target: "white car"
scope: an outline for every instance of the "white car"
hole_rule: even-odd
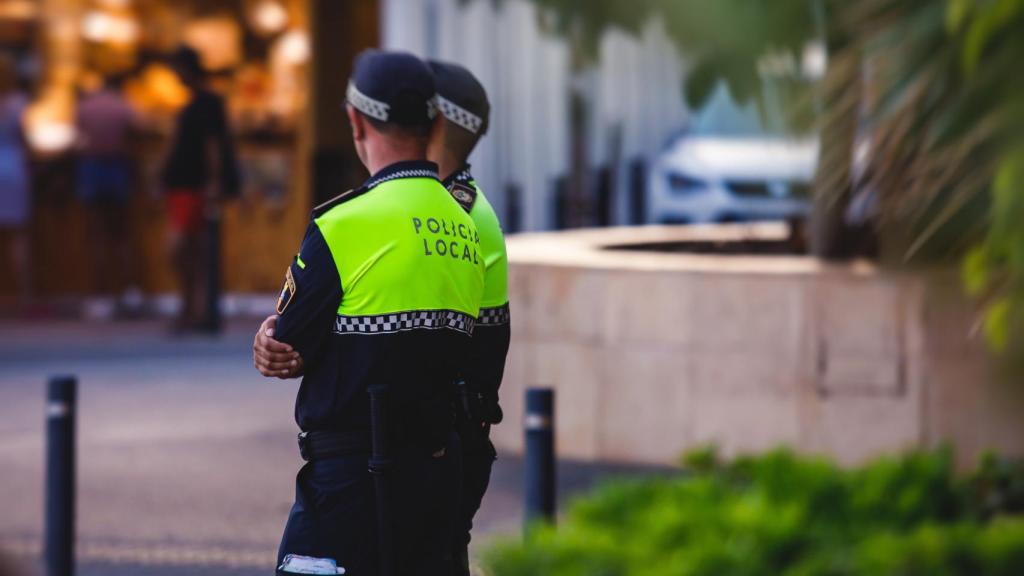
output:
[[[815,138],[802,139],[773,135],[746,135],[742,136],[684,136],[677,139],[653,162],[648,179],[647,214],[649,223],[698,223],[785,219],[805,217],[809,210],[809,191],[818,156],[818,144]]]

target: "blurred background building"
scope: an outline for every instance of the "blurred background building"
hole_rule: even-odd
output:
[[[365,48],[382,47],[462,63],[481,78],[493,102],[492,127],[470,160],[508,235],[513,333],[502,389],[505,422],[492,433],[502,459],[478,531],[491,535],[519,531],[525,389],[554,389],[558,458],[588,463],[587,472],[559,462],[560,482],[578,488],[618,463],[673,470],[684,452],[712,445],[725,459],[781,447],[848,467],[909,450],[955,450],[881,461],[840,481],[817,460],[799,464],[784,452],[758,460],[770,488],[782,480],[796,499],[759,512],[767,559],[755,565],[733,535],[749,535],[749,485],[726,478],[735,508],[696,494],[678,520],[736,528],[731,534],[694,530],[689,553],[700,562],[718,544],[736,564],[713,564],[707,573],[783,573],[785,563],[823,532],[792,509],[834,513],[836,567],[852,558],[847,509],[819,505],[836,494],[813,478],[829,474],[865,520],[859,545],[873,558],[877,541],[915,561],[937,551],[929,508],[944,523],[949,558],[962,558],[965,525],[1012,512],[1017,533],[1002,574],[1021,574],[1024,492],[1019,459],[1024,453],[1024,389],[1020,384],[1024,318],[1024,101],[1024,2],[1009,0],[0,0],[0,422],[0,545],[18,557],[39,557],[42,527],[44,381],[55,372],[77,373],[82,383],[82,558],[96,574],[205,574],[196,565],[266,571],[294,488],[294,387],[256,376],[248,349],[258,317],[271,313],[285,265],[294,255],[313,206],[365,181],[342,106],[353,57]],[[189,93],[168,60],[183,43],[198,51],[212,90],[223,96],[242,177],[241,194],[208,207],[210,224],[219,213],[224,311],[236,317],[216,340],[167,338],[161,318],[181,308],[167,242],[171,228],[160,175]],[[131,253],[130,265],[97,266],[96,207],[83,198],[82,167],[113,150],[129,158],[127,204],[102,216],[128,230],[104,250]],[[615,514],[594,558],[628,540],[674,546]],[[685,465],[696,472],[720,470],[713,451],[698,451]],[[987,540],[969,538],[983,557],[1006,541],[996,521]],[[915,528],[899,518],[923,520],[911,543],[867,538]],[[578,532],[559,520],[568,556],[581,559]],[[656,547],[638,565],[683,557]],[[75,322],[71,318],[117,319],[122,309],[139,322]],[[982,503],[950,517],[950,499]],[[656,516],[679,505],[645,498]],[[976,467],[975,481],[961,483],[956,473]],[[650,513],[612,498],[622,513]],[[532,549],[512,558],[551,559]],[[778,540],[780,517],[794,539]],[[868,567],[863,574],[914,574]]]
[[[784,207],[773,196],[792,196],[796,190],[757,181],[765,169],[764,149],[722,149],[716,133],[771,134],[764,123],[779,112],[737,106],[723,86],[699,112],[689,110],[683,97],[687,66],[660,19],[649,17],[635,34],[612,27],[601,32],[595,50],[583,51],[573,39],[557,33],[556,15],[528,1],[394,0],[231,0],[170,2],[163,0],[9,0],[0,5],[0,49],[15,59],[20,80],[30,93],[31,104],[23,120],[31,159],[31,270],[23,273],[7,258],[0,265],[7,277],[26,276],[35,296],[52,303],[95,295],[97,283],[88,250],[94,239],[76,199],[76,167],[84,144],[76,130],[76,102],[114,78],[139,117],[139,138],[133,143],[130,238],[138,262],[122,289],[157,296],[170,293],[173,282],[163,244],[165,222],[158,176],[176,113],[188,98],[165,59],[181,43],[197,48],[213,78],[213,88],[225,96],[239,152],[244,188],[241,200],[223,203],[224,281],[230,310],[247,307],[245,295],[276,291],[281,269],[301,235],[310,207],[360,182],[365,176],[353,152],[340,104],[353,55],[375,45],[463,63],[481,78],[493,101],[492,129],[473,156],[474,170],[509,232],[648,222],[730,221],[749,217],[743,196],[781,207],[761,215],[780,219],[806,210],[803,201]],[[754,174],[741,173],[738,185],[723,172],[716,181],[695,181],[685,173],[686,163],[707,155],[751,156]],[[806,146],[808,160],[795,169],[809,179],[816,151]],[[0,286],[0,298],[14,300],[18,282]],[[164,312],[175,307],[173,298],[151,300]],[[698,187],[705,199],[686,198],[682,212],[674,206]]]
[[[158,176],[177,110],[187,101],[187,92],[172,72],[165,58],[178,46],[185,43],[199,50],[215,91],[226,97],[246,188],[241,202],[224,204],[225,277],[230,291],[272,291],[280,279],[280,265],[295,246],[279,239],[300,237],[312,202],[309,181],[311,115],[306,113],[309,96],[309,5],[302,0],[173,2],[142,0],[13,0],[0,4],[0,49],[15,58],[20,82],[30,91],[31,104],[23,120],[31,161],[31,206],[32,283],[34,295],[49,299],[87,295],[95,282],[91,277],[88,233],[82,208],[76,197],[76,165],[83,144],[76,129],[76,101],[102,87],[106,78],[122,79],[122,93],[137,113],[139,127],[134,145],[131,197],[131,239],[138,255],[137,277],[131,282],[152,295],[168,292],[172,281],[162,243],[164,222]],[[267,256],[259,259],[236,257],[244,248]],[[18,284],[6,281],[1,289],[5,298],[12,295]],[[14,278],[9,261],[3,260],[4,276]]]
[[[484,139],[473,158],[479,180],[510,230],[537,230],[565,227],[567,216],[564,211],[574,153],[582,157],[589,210],[582,224],[623,224],[644,221],[643,198],[647,163],[685,126],[688,114],[680,92],[683,84],[681,58],[659,22],[651,20],[638,38],[613,29],[603,36],[595,63],[577,72],[570,42],[551,33],[554,25],[535,4],[523,1],[504,2],[444,0],[383,0],[383,46],[408,50],[423,56],[459,62],[479,75],[493,102],[491,137]],[[578,116],[579,133],[574,134],[574,114]]]

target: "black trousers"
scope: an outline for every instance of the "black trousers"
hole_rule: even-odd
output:
[[[469,576],[468,559],[468,547],[471,540],[471,532],[475,515],[478,511],[489,485],[493,464],[496,459],[496,451],[486,431],[473,434],[462,433],[463,446],[462,473],[462,488],[459,500],[459,520],[457,532],[454,539],[454,555],[458,563],[456,574],[463,576]]]
[[[355,455],[317,460],[306,464],[297,474],[295,502],[290,512],[278,552],[278,566],[287,554],[293,554],[334,559],[351,576],[376,576],[378,572],[377,524],[374,481],[368,470],[368,455]],[[454,569],[452,538],[458,524],[458,501],[461,490],[461,443],[453,433],[443,455],[436,456],[418,451],[398,451],[390,480],[397,575],[450,576]]]

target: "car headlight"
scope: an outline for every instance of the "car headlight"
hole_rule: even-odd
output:
[[[699,178],[680,173],[669,173],[667,176],[667,183],[670,190],[673,193],[682,195],[700,192],[707,188],[707,183]]]

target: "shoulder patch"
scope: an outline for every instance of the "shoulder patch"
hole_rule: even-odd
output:
[[[278,299],[276,309],[277,314],[283,314],[288,306],[294,299],[297,289],[290,265],[286,273],[285,282]]]
[[[362,187],[356,189],[352,189],[340,194],[321,204],[313,208],[312,217],[314,219],[322,215],[331,209],[363,194],[367,189]]]
[[[452,196],[462,207],[467,213],[471,211],[476,200],[477,190],[472,186],[459,182],[454,182],[449,185],[448,190]]]

